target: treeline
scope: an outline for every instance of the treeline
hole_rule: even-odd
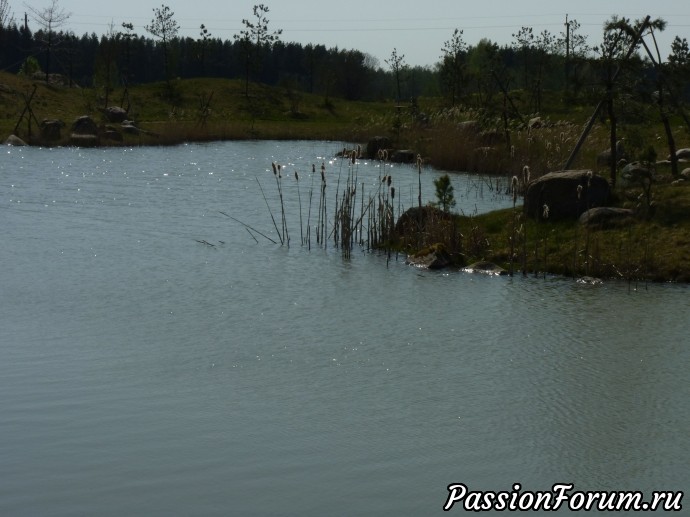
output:
[[[330,48],[317,44],[286,43],[279,40],[252,50],[251,56],[243,39],[223,40],[211,36],[202,26],[198,39],[175,36],[166,41],[134,34],[132,25],[124,24],[99,37],[95,33],[78,36],[71,32],[31,31],[27,26],[14,24],[0,28],[0,69],[13,73],[58,72],[69,84],[98,88],[168,80],[172,78],[215,77],[251,80],[331,97],[340,97],[352,100],[410,99],[420,96],[445,96],[449,104],[486,103],[497,97],[510,100],[507,92],[517,89],[527,92],[531,112],[540,111],[544,91],[564,91],[570,96],[600,95],[614,69],[622,64],[635,81],[653,83],[661,68],[655,66],[639,44],[631,56],[625,56],[630,35],[621,28],[624,21],[629,32],[636,26],[627,20],[614,18],[603,34],[602,43],[593,46],[577,33],[577,22],[570,22],[568,34],[554,36],[545,31],[538,35],[526,26],[515,34],[513,44],[500,47],[487,39],[471,46],[465,43],[459,30],[455,31],[441,49],[441,61],[429,67],[409,67],[395,49],[383,65],[374,58],[358,50]],[[677,38],[667,58],[660,56],[681,98],[688,98],[689,56],[687,40]],[[657,22],[656,29],[663,30],[663,22]]]
[[[13,25],[0,30],[0,69],[12,73],[19,73],[25,69],[27,62],[34,63],[32,73],[40,71],[61,74],[69,82],[82,87],[103,87],[104,82],[138,84],[166,80],[164,48],[160,41],[123,32],[113,36],[86,34],[79,37],[70,32],[59,32],[52,36],[53,44],[51,50],[46,47],[47,35],[42,29],[33,33],[23,26]],[[360,51],[278,41],[252,57],[253,62],[251,80],[270,85],[282,84],[308,92],[356,100],[372,99],[388,95],[387,74],[377,68],[371,57]],[[246,52],[240,41],[215,38],[199,39],[176,37],[168,43],[169,65],[174,77],[187,78],[198,77],[233,78],[244,79]],[[51,70],[45,70],[46,55],[51,52]]]

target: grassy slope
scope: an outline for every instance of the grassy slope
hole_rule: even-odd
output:
[[[129,91],[129,115],[141,128],[157,133],[157,137],[143,140],[144,144],[168,144],[191,140],[259,138],[279,138],[284,139],[309,138],[350,140],[355,141],[367,136],[370,123],[387,109],[386,105],[335,100],[326,107],[324,97],[257,85],[250,85],[249,96],[245,96],[243,82],[236,80],[214,79],[191,79],[173,82],[174,96],[166,97],[166,86],[160,83],[133,86]],[[12,133],[24,106],[23,96],[31,95],[34,84],[38,87],[31,105],[37,120],[60,119],[69,124],[80,115],[88,115],[100,122],[104,122],[100,109],[105,107],[103,93],[88,89],[54,87],[0,71],[0,85],[7,85],[0,92],[0,139]],[[205,126],[200,125],[200,109],[204,98],[211,96],[210,113]],[[110,94],[109,105],[128,105],[121,88]],[[19,136],[27,138],[28,126],[26,120],[20,127]],[[36,135],[36,124],[33,122],[32,133]],[[139,143],[138,137],[131,143]]]

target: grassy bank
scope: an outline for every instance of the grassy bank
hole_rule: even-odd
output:
[[[455,215],[452,223],[438,221],[434,229],[429,231],[432,241],[439,241],[450,251],[457,267],[481,261],[492,262],[515,274],[542,276],[546,273],[575,277],[586,276],[635,282],[650,281],[690,282],[690,184],[673,185],[662,178],[653,188],[656,211],[651,219],[637,218],[608,226],[585,226],[576,221],[537,221],[525,217],[521,206],[470,217]],[[615,205],[633,208],[641,191],[630,189],[617,191]],[[401,249],[409,253],[417,251],[418,246],[397,242]],[[421,246],[430,246],[432,242],[422,242]],[[453,235],[452,241],[444,238]]]

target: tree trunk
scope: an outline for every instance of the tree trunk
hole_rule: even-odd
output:
[[[669,120],[664,110],[663,103],[663,86],[659,85],[659,95],[658,104],[662,121],[665,131],[669,148],[672,176],[677,179],[679,173],[678,168],[678,158],[676,155],[676,147],[675,142]]]
[[[612,188],[614,188],[616,184],[617,168],[617,163],[618,159],[617,154],[617,134],[616,119],[614,111],[614,107],[612,85],[610,85],[608,89],[608,97],[607,102],[608,114],[610,121],[610,152],[611,150],[610,159],[611,160],[610,167],[610,183]]]

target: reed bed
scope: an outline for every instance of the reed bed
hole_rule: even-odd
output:
[[[285,167],[276,162],[270,163],[275,185],[275,193],[272,197],[259,177],[255,178],[275,232],[275,238],[270,237],[242,221],[224,212],[222,214],[243,225],[253,238],[258,235],[278,244],[289,247],[291,242],[290,230],[295,224],[299,226],[300,245],[310,249],[314,246],[327,249],[330,242],[346,258],[350,258],[353,250],[357,245],[366,251],[385,249],[390,253],[395,230],[395,225],[404,207],[396,193],[393,177],[389,172],[390,163],[385,155],[381,156],[378,179],[369,178],[360,182],[359,171],[359,162],[361,158],[361,148],[342,152],[337,171],[328,169],[324,161],[317,170],[316,164],[311,165],[310,184],[306,193],[302,191],[301,181],[305,176],[294,170],[294,188],[286,189],[285,178]],[[295,201],[287,198],[293,191],[295,195],[297,208],[296,222],[289,221],[287,203]],[[329,207],[329,196],[335,195],[335,207]]]

